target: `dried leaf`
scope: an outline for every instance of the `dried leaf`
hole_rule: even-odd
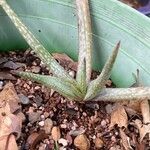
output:
[[[0,137],[7,136],[13,133],[15,133],[17,136],[18,139],[21,133],[21,129],[22,125],[21,124],[21,120],[19,118],[12,114],[10,114],[6,116],[2,116],[1,114],[0,119]]]
[[[2,65],[2,68],[6,68],[15,70],[23,66],[24,66],[24,64],[18,63],[16,63],[12,61],[8,61]]]
[[[121,141],[123,146],[125,150],[133,150],[130,144],[130,140],[128,136],[126,135],[122,129],[119,129],[120,133]]]
[[[119,127],[127,127],[128,123],[128,118],[125,110],[123,106],[119,105],[118,105],[114,111],[112,112],[111,117],[111,121],[110,128],[111,128],[115,125],[117,124]]]
[[[4,102],[6,106],[6,103],[8,103],[10,108],[11,113],[15,112],[16,110],[20,109],[20,106],[18,105],[19,101],[19,98],[16,92],[12,83],[11,82],[7,83],[4,87],[4,88],[0,94],[0,107]]]
[[[18,150],[17,144],[15,138],[15,136],[11,134],[12,135],[5,136],[2,138],[0,138],[0,150],[13,150],[11,149],[15,150]]]
[[[148,100],[145,100],[141,101],[140,105],[141,103],[140,107],[141,105],[141,110],[143,118],[143,123],[145,124],[150,123],[150,107],[149,109],[150,106]]]
[[[141,102],[142,101],[123,101],[118,103],[121,103],[119,104],[126,106],[128,108],[132,109],[137,112],[141,112],[140,106]]]
[[[66,62],[74,62],[69,56],[64,53],[60,54],[61,53],[52,53],[52,55],[55,59],[61,63]]]
[[[139,129],[140,137],[140,142],[142,142],[143,138],[147,135],[145,134],[149,134],[149,138],[150,136],[150,122],[149,124],[145,124],[143,125],[141,121],[142,120],[136,119],[134,122],[136,127]]]
[[[32,145],[35,140],[39,135],[37,132],[33,132],[35,133],[30,134],[27,140],[27,143],[30,145]]]
[[[104,143],[102,139],[98,138],[96,138],[95,141],[95,146],[97,149],[101,149],[104,145]]]
[[[76,71],[77,71],[78,62],[74,62],[69,56],[63,53],[64,54],[56,53],[52,53],[52,56],[61,64],[63,64],[65,61],[65,65],[67,63],[69,69]]]
[[[80,135],[78,135],[74,140],[74,144],[78,149],[83,150],[89,150],[90,148],[90,142],[86,136],[87,135],[82,134]]]
[[[31,145],[30,149],[33,150],[35,150],[37,145],[38,144],[43,140],[46,138],[48,138],[48,135],[47,135],[43,132],[41,131],[38,135],[36,134],[31,136],[33,137],[30,137],[30,139],[33,138],[32,141],[32,143],[30,143]],[[29,139],[28,138],[28,140],[29,140]]]
[[[16,80],[16,78],[11,74],[7,72],[0,72],[0,80]]]

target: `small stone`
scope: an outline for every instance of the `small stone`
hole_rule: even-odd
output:
[[[39,73],[41,69],[39,66],[32,66],[31,71],[34,73]]]
[[[101,122],[101,126],[104,127],[106,127],[106,123],[107,124],[105,120],[102,120]]]
[[[29,120],[32,124],[33,123],[39,120],[41,113],[42,112],[32,112],[28,114],[29,118]]]
[[[97,149],[101,149],[104,145],[104,143],[100,138],[96,138],[95,141],[95,146]]]
[[[46,148],[46,144],[43,144],[43,143],[39,146],[38,150],[45,150]]]
[[[54,126],[52,129],[51,134],[54,141],[56,142],[60,139],[61,135],[59,127]]]
[[[44,126],[45,122],[44,121],[40,121],[38,124],[42,127]]]
[[[36,102],[37,107],[40,107],[42,104],[43,99],[38,95],[37,95],[34,100],[35,104]]]
[[[121,150],[120,146],[118,145],[112,147],[108,150]]]
[[[65,124],[61,124],[60,127],[64,129],[68,128],[67,127],[67,125]]]
[[[111,141],[115,143],[116,142],[116,138],[117,137],[113,136],[111,137]]]
[[[68,144],[68,141],[66,139],[60,138],[58,141],[58,143],[63,145],[65,148]]]
[[[46,134],[50,134],[51,132],[51,130],[53,126],[53,121],[49,118],[48,117],[45,121],[44,125],[44,129]]]
[[[113,106],[111,104],[107,104],[105,107],[107,113],[110,114],[111,114],[111,113],[113,110]]]
[[[39,90],[40,88],[40,86],[35,86],[34,88],[35,90]]]
[[[85,118],[87,115],[84,111],[82,114]]]
[[[45,116],[43,115],[41,115],[41,119],[44,120],[45,120]]]
[[[75,74],[75,72],[73,71],[69,71],[69,75],[74,78]]]
[[[17,118],[18,116],[23,123],[26,119],[25,115],[21,112],[19,112],[18,114],[17,112]]]
[[[0,91],[3,87],[3,83],[4,85],[3,81],[0,81]]]
[[[22,104],[26,105],[29,104],[30,101],[28,97],[23,94],[18,94],[18,96]]]
[[[49,117],[49,113],[48,112],[44,112],[44,114],[43,114],[45,118],[48,118]]]
[[[89,150],[90,148],[90,143],[87,137],[85,136],[87,135],[82,134],[80,135],[78,135],[74,140],[74,144],[78,149],[83,150]]]

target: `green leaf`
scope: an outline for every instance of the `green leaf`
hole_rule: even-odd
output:
[[[92,49],[93,51],[92,44],[92,34],[91,23],[91,19],[89,7],[89,1],[87,0],[74,0],[76,1],[76,5],[78,20],[78,30],[79,48],[78,65],[77,73],[76,77],[78,82],[78,77],[80,81],[80,77],[82,73],[83,74],[81,70],[85,71],[84,70],[80,68],[83,68],[84,62],[86,65],[86,69],[85,67],[86,75],[86,80],[87,84],[89,83],[91,78],[92,60]]]
[[[140,79],[144,85],[150,85],[150,64],[149,60],[150,56],[150,19],[129,7],[121,3],[116,0],[90,0],[90,5],[92,17],[92,25],[94,41],[93,68],[97,70],[102,69],[103,66],[111,52],[111,50],[115,45],[117,41],[121,40],[121,51],[113,68],[112,74],[112,78],[115,84],[120,87],[126,87],[132,85],[134,82],[134,78],[132,77],[132,73],[136,73],[137,68],[140,72]],[[47,49],[51,52],[64,52],[73,58],[77,60],[78,53],[77,50],[78,40],[77,21],[75,5],[75,0],[20,0],[6,0],[14,10],[20,17],[22,20],[31,31],[39,40],[44,46]],[[14,50],[23,49],[27,48],[27,45],[11,22],[2,9],[0,9],[0,50]]]
[[[110,76],[111,72],[112,69],[116,59],[120,45],[120,42],[118,42],[116,46],[112,52],[112,53],[109,57],[104,66],[101,73],[95,80],[91,81],[88,88],[87,93],[85,97],[85,101],[87,99],[91,99],[95,97],[104,87],[105,89],[105,85]]]
[[[12,73],[20,76],[23,78],[38,82],[39,83],[44,85],[48,87],[53,89],[64,96],[72,100],[72,99],[77,101],[82,100],[83,100],[83,98],[80,92],[81,91],[78,91],[77,87],[75,87],[71,82],[70,84],[70,80],[60,78],[52,76],[45,75],[41,75],[28,72],[22,72],[16,71],[12,71]]]

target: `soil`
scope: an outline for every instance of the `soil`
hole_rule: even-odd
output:
[[[20,137],[17,141],[20,150],[27,150],[31,149],[44,150],[49,150],[54,149],[54,143],[53,138],[51,132],[46,135],[44,124],[48,117],[52,122],[51,128],[57,126],[60,130],[60,135],[63,142],[59,145],[60,149],[74,150],[76,149],[73,142],[76,136],[82,134],[86,135],[87,139],[89,140],[91,145],[90,150],[95,150],[96,148],[95,140],[100,138],[102,150],[113,150],[117,149],[120,150],[124,149],[122,144],[122,140],[120,136],[119,127],[116,125],[113,129],[109,129],[110,124],[110,120],[111,114],[109,110],[113,103],[105,102],[90,102],[86,103],[69,101],[51,89],[48,89],[42,85],[36,83],[29,80],[25,80],[18,77],[14,76],[8,79],[7,77],[10,71],[15,69],[33,72],[43,74],[51,75],[51,72],[41,63],[40,59],[36,57],[32,51],[28,50],[24,52],[18,52],[0,53],[0,62],[4,62],[0,64],[1,70],[6,75],[0,77],[3,84],[2,89],[4,85],[10,81],[14,84],[15,89],[17,93],[21,98],[21,103],[22,111],[25,116],[22,128],[22,132]],[[133,142],[132,149],[142,150],[148,149],[148,137],[145,138],[142,143],[139,143],[139,133],[136,128],[129,124],[127,128],[122,128],[124,131],[130,138]],[[75,76],[75,66],[72,71],[68,66],[74,66],[77,64],[70,65],[69,61],[62,59],[58,54],[58,62],[71,74]],[[129,118],[132,120],[136,118],[140,118],[140,115],[135,115]],[[93,71],[92,78],[94,79],[99,73]],[[112,86],[110,79],[106,86]],[[67,140],[67,145],[63,147],[63,145]],[[37,138],[34,137],[36,132]]]

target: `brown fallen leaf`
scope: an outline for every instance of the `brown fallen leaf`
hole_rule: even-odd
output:
[[[18,104],[19,102],[20,101],[18,96],[16,92],[12,83],[10,82],[5,85],[3,90],[1,91],[0,96],[0,106],[4,103],[8,103],[10,108],[11,113],[13,113],[21,108],[20,107]]]
[[[119,129],[120,133],[121,140],[121,144],[122,144],[125,150],[133,150],[133,149],[130,144],[130,139],[129,138],[122,129]]]
[[[11,134],[15,133],[15,134],[17,137],[18,138],[20,137],[21,131],[21,123],[22,123],[20,119],[16,116],[12,114],[8,114],[10,115],[4,116],[0,115],[0,137],[7,136]]]
[[[0,150],[18,150],[17,144],[15,138],[16,137],[12,134],[10,134],[10,135],[2,137],[1,139],[0,137]]]
[[[149,134],[149,139],[150,137],[150,123],[148,124],[142,124],[141,120],[137,119],[135,120],[133,125],[137,127],[139,131],[140,137],[140,142],[142,142],[143,138],[147,135],[145,134]]]
[[[37,134],[39,135],[34,135],[34,138],[33,136],[29,139],[33,138],[32,141],[32,143],[30,143],[30,148],[31,150],[35,150],[37,145],[43,140],[49,137],[47,136],[49,135],[45,134],[43,131],[39,131],[41,132]]]
[[[16,80],[16,78],[11,74],[7,72],[0,72],[0,80]]]
[[[145,124],[150,123],[150,108],[148,100],[144,100],[140,102],[142,103],[141,104],[140,107],[141,105],[141,110],[143,118],[143,123]]]
[[[6,68],[15,70],[21,67],[25,66],[25,64],[21,63],[16,63],[12,61],[8,61],[4,63],[1,65],[1,68]]]
[[[2,148],[0,148],[0,150],[12,149],[13,146],[13,150],[18,150],[15,138],[13,134],[15,134],[17,138],[19,138],[21,133],[22,121],[23,120],[19,117],[13,114],[15,112],[19,110],[20,110],[20,106],[18,105],[19,99],[15,90],[12,83],[9,82],[9,83],[4,86],[4,88],[0,94],[0,142],[4,143],[3,144]],[[0,145],[1,147],[1,143]]]
[[[135,110],[136,112],[141,113],[141,111],[140,107],[141,101],[121,101],[123,102],[118,102],[118,104],[120,104],[131,110],[131,108],[134,112]]]
[[[127,127],[128,123],[128,118],[125,110],[123,106],[121,105],[117,105],[113,112],[111,114],[111,120],[110,127],[108,128],[112,129],[114,126],[115,125],[117,124],[119,127]]]
[[[97,149],[101,149],[104,145],[104,143],[102,139],[101,138],[97,138],[94,140],[95,146]]]
[[[78,63],[73,61],[69,56],[63,53],[63,54],[58,53],[54,53],[52,54],[55,59],[60,63],[63,64],[61,63],[67,62],[69,69],[76,71],[77,69],[77,67]]]

